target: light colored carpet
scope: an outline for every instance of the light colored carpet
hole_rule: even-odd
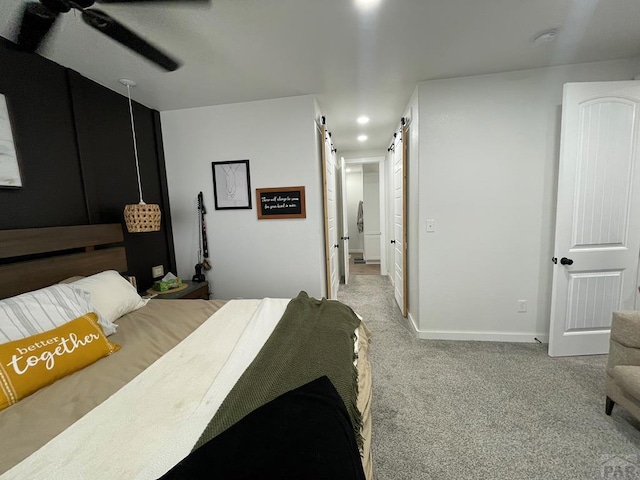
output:
[[[489,342],[435,341],[416,340],[395,305],[391,285],[387,277],[355,276],[348,286],[342,285],[337,297],[362,315],[372,331],[371,359],[373,372],[373,448],[375,480],[464,479],[519,480],[538,479],[579,480],[609,478],[600,474],[604,455],[621,455],[637,462],[640,473],[640,424],[616,406],[612,418],[604,414],[606,356],[548,358],[545,345]]]

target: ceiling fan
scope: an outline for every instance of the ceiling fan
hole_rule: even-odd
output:
[[[80,11],[83,20],[89,25],[94,28],[166,70],[173,71],[180,67],[180,63],[145,40],[118,21],[101,10],[91,7],[96,3],[194,3],[209,3],[210,0],[40,0],[27,2],[23,9],[21,21],[16,42],[19,49],[28,52],[36,52],[54,24],[60,14],[66,13],[73,9]]]

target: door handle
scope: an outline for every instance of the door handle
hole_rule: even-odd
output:
[[[571,265],[573,264],[573,260],[569,258],[565,257],[563,257],[560,259],[560,263],[563,265]]]
[[[391,240],[390,242],[391,244],[395,244],[396,242],[396,240]]]
[[[341,240],[348,240],[351,238],[348,236],[344,237],[341,237]]]
[[[339,244],[335,244],[334,247],[335,248],[339,248]]]

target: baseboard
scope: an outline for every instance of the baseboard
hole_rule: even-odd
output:
[[[548,344],[549,334],[521,333],[497,332],[474,332],[452,331],[422,331],[418,329],[417,322],[409,311],[408,316],[408,323],[416,338],[428,340],[447,340],[470,341],[486,341],[503,342],[526,343],[539,343]]]
[[[548,334],[522,333],[500,332],[475,332],[453,331],[422,331],[418,329],[415,321],[409,314],[410,325],[419,339],[432,340],[477,341],[507,342],[518,343],[548,343]]]
[[[410,312],[408,314],[409,325],[418,339],[419,337],[420,339],[419,334],[420,332],[418,328],[417,329],[417,324],[414,319]]]

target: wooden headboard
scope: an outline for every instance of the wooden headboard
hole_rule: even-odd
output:
[[[103,224],[11,230],[0,230],[0,298],[5,298],[47,286],[77,275],[85,276],[111,269],[123,272],[127,270],[127,261],[121,224]]]

